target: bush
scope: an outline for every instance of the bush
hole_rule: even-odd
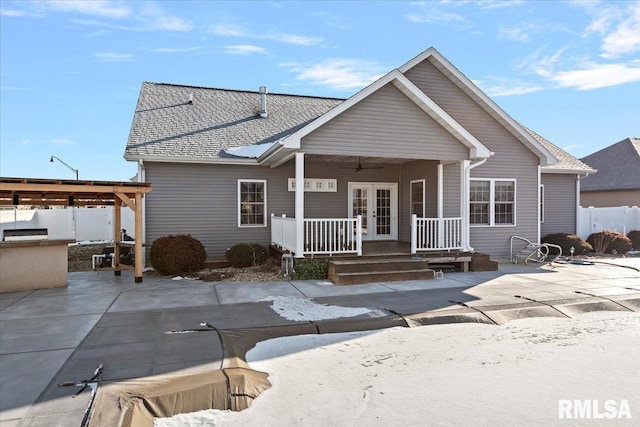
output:
[[[155,270],[164,275],[180,275],[203,268],[206,258],[206,252],[204,246],[196,239],[188,235],[171,235],[156,239],[153,243],[150,250],[150,260],[151,264]]]
[[[327,279],[328,271],[328,264],[331,259],[329,258],[319,258],[317,259],[301,259],[295,261],[293,279],[300,280],[320,280]]]
[[[640,230],[634,230],[630,232],[629,232],[627,236],[630,240],[632,244],[632,248],[636,250],[640,250]]]
[[[571,247],[574,247],[574,255],[582,255],[593,251],[593,247],[579,236],[565,233],[555,233],[544,236],[541,240],[542,243],[549,243],[557,245],[562,248],[562,255],[567,256],[571,255]],[[557,250],[554,248],[550,248],[550,254],[557,254]]]
[[[631,250],[632,246],[631,240],[623,234],[607,230],[606,231],[591,234],[587,240],[593,247],[595,252],[600,253],[607,253],[611,254],[615,253],[620,254],[624,254],[630,250]]]
[[[233,267],[248,267],[264,263],[269,257],[268,251],[263,245],[255,244],[242,243],[234,246],[225,252],[225,257]]]

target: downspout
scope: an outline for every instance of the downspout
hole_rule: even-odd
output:
[[[581,188],[580,181],[590,175],[587,171],[583,174],[585,175],[577,174],[576,179],[576,200],[575,225],[575,233],[578,234],[579,232],[578,228],[579,224],[578,222],[580,217],[580,203],[581,205],[580,194]]]
[[[471,170],[475,168],[484,164],[489,159],[485,158],[475,163],[470,163],[465,167],[464,174],[465,179],[464,182],[463,196],[464,200],[463,211],[463,222],[465,242],[464,243],[464,250],[469,252],[473,252],[475,250],[470,245],[470,227],[469,214],[470,216],[469,207],[470,202],[469,200],[470,178]]]
[[[142,204],[142,240],[143,246],[146,242],[146,197],[143,197],[141,202]],[[146,178],[146,170],[142,159],[138,159],[138,165],[137,182],[145,182]],[[143,250],[143,266],[147,265],[146,264],[146,251]]]

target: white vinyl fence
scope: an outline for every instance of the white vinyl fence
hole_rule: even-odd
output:
[[[21,210],[10,207],[0,209],[0,238],[4,229],[34,228],[48,228],[48,239],[70,239],[78,241],[109,241],[114,240],[114,231],[113,227],[114,217],[114,207],[96,208],[88,208],[74,207],[63,209],[45,209]],[[123,207],[121,211],[121,220],[122,228],[127,230],[127,235],[134,236],[134,213],[129,207]]]
[[[585,240],[592,233],[608,230],[618,232],[626,235],[631,231],[636,230],[640,230],[640,208],[636,206],[632,207],[597,207],[579,208],[577,226],[577,234]]]

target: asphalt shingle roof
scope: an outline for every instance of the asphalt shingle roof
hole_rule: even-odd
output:
[[[125,158],[135,158],[142,156],[177,158],[183,157],[212,159],[231,156],[223,152],[224,149],[273,142],[293,132],[322,115],[343,101],[342,99],[276,94],[269,94],[267,104],[268,118],[260,118],[260,96],[259,92],[233,90],[144,82],[141,89],[125,153]],[[193,94],[193,103],[188,102]]]
[[[269,93],[267,97],[268,118],[260,118],[260,96],[258,92],[158,83],[144,82],[141,89],[125,153],[126,159],[148,158],[172,160],[182,158],[201,159],[235,158],[223,150],[251,145],[272,143],[298,130],[342,103],[343,99]],[[523,126],[526,131],[555,156],[560,160],[558,164],[545,167],[544,170],[558,170],[593,171],[590,167],[531,130]]]
[[[520,126],[545,148],[558,159],[558,163],[543,167],[543,170],[547,170],[551,171],[556,170],[566,170],[590,172],[595,172],[591,167],[559,147],[525,126],[521,125]]]
[[[581,182],[581,190],[586,191],[617,190],[640,190],[640,138],[627,138],[621,141],[583,158],[581,160],[599,171],[595,174],[587,177]]]

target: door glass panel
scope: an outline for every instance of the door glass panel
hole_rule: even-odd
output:
[[[367,219],[368,212],[367,209],[367,204],[368,190],[365,188],[354,188],[352,191],[352,214],[354,219],[358,215],[362,215],[362,234],[368,234]]]
[[[376,189],[376,235],[391,235],[391,189]]]

